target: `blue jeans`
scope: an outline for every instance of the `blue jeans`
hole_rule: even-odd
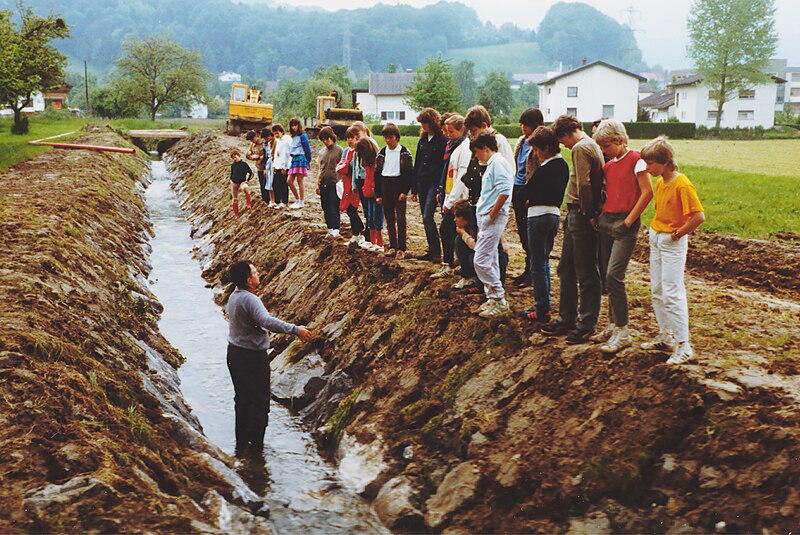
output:
[[[544,319],[551,309],[550,301],[551,283],[549,256],[552,250],[559,223],[559,216],[554,214],[545,214],[527,218],[527,231],[528,251],[531,257],[530,269],[537,316]]]
[[[576,327],[584,331],[594,331],[596,327],[601,303],[601,291],[598,256],[597,234],[588,217],[582,214],[577,206],[569,205],[564,227],[562,254],[558,268],[560,279],[560,289],[559,316],[564,323],[575,323]]]
[[[439,233],[435,221],[434,217],[437,206],[436,198],[437,184],[429,184],[431,185],[422,184],[419,189],[418,194],[429,253],[433,257],[441,257],[441,249]]]
[[[320,187],[320,199],[326,223],[327,229],[340,229],[340,224],[339,198],[336,192],[336,186],[321,184]]]
[[[367,229],[372,230],[382,230],[384,220],[383,209],[382,205],[378,205],[375,198],[364,198],[362,204],[365,215]]]

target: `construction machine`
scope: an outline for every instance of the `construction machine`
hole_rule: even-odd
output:
[[[247,84],[232,83],[231,96],[229,106],[229,117],[226,123],[226,131],[227,135],[239,136],[241,132],[253,129],[259,130],[272,124],[273,116],[273,104],[261,103],[261,91],[255,87],[250,88]]]
[[[363,121],[363,113],[358,107],[357,102],[354,108],[338,108],[339,98],[338,92],[334,90],[326,96],[317,96],[315,126],[304,129],[310,137],[316,138],[319,132],[322,128],[327,126],[331,127],[339,138],[343,138],[346,131],[355,121]],[[356,91],[353,91],[353,103],[356,99]]]

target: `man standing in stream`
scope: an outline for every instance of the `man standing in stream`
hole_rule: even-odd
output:
[[[285,322],[271,315],[255,292],[260,283],[258,270],[249,260],[234,262],[230,269],[230,277],[236,287],[230,296],[226,309],[229,317],[229,330],[227,354],[227,364],[235,390],[235,427],[237,456],[249,453],[260,454],[263,449],[265,431],[268,423],[270,396],[270,367],[267,352],[270,346],[269,332],[293,334],[305,342],[312,338],[312,331],[305,327]]]

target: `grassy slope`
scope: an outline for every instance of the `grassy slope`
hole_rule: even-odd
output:
[[[104,122],[119,130],[158,128],[177,128],[185,126],[192,130],[214,126],[221,126],[224,121],[218,120],[201,120],[169,119],[159,120],[152,122],[148,120],[130,119],[103,121],[96,119],[80,118],[51,119],[33,116],[30,120],[30,130],[28,134],[20,136],[10,134],[10,128],[13,123],[13,119],[0,119],[0,171],[16,163],[29,159],[50,149],[49,147],[28,145],[28,142],[77,130],[92,122]],[[66,142],[72,136],[51,140],[55,142]]]
[[[474,48],[452,49],[448,51],[447,57],[451,59],[452,66],[463,60],[469,60],[475,63],[475,71],[478,76],[486,75],[489,71],[496,70],[511,73],[526,73],[545,72],[548,68],[547,63],[541,54],[537,43],[529,43],[522,42]]]

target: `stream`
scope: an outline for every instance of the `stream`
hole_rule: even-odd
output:
[[[232,455],[234,451],[234,427],[233,390],[225,359],[228,327],[222,311],[213,301],[213,293],[202,278],[200,264],[192,255],[194,245],[190,235],[191,226],[185,218],[170,184],[171,178],[163,161],[152,161],[151,166],[152,182],[146,191],[146,200],[155,235],[151,241],[152,251],[150,258],[153,268],[150,277],[151,288],[164,308],[159,324],[161,332],[185,357],[187,362],[178,370],[185,399],[201,422],[205,435],[221,449]],[[250,460],[239,465],[238,471],[256,493],[264,496],[271,509],[270,519],[277,533],[388,533],[365,501],[343,488],[335,467],[321,458],[311,435],[288,409],[273,401],[265,439],[264,462]]]

